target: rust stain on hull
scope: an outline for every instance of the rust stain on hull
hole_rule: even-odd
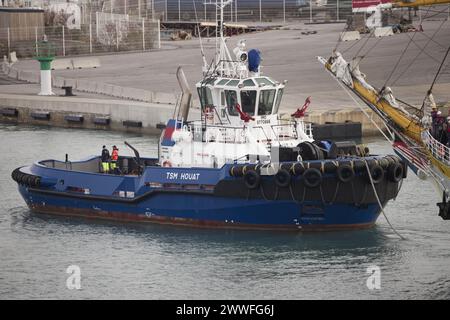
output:
[[[293,225],[276,225],[264,224],[266,225],[235,223],[230,223],[219,221],[215,221],[199,220],[175,217],[169,217],[154,215],[150,216],[133,214],[121,212],[115,212],[76,208],[61,207],[32,204],[28,207],[33,211],[37,213],[68,217],[75,217],[87,219],[114,221],[132,223],[143,223],[202,228],[230,229],[245,230],[289,231],[294,232],[304,231],[311,232],[345,230],[354,230],[367,229],[373,227],[375,222],[361,224],[325,225]]]

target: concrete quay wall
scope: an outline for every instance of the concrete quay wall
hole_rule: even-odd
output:
[[[98,99],[51,96],[37,96],[0,93],[0,121],[37,125],[46,125],[62,127],[81,128],[137,132],[152,134],[159,133],[158,124],[164,124],[173,116],[174,106],[167,104],[159,104],[120,100]],[[339,123],[348,121],[361,123],[363,136],[379,135],[379,131],[360,109],[338,110],[308,113],[305,120],[316,124]],[[199,119],[199,109],[190,109],[190,119]],[[373,118],[382,129],[383,124],[377,116],[373,114]],[[1,113],[5,110],[17,109],[17,114]],[[77,121],[82,117],[83,121]],[[48,114],[48,119],[44,116]]]
[[[131,101],[81,98],[69,98],[55,96],[49,97],[8,94],[0,94],[0,121],[5,121],[17,123],[39,125],[45,125],[65,127],[97,129],[138,132],[153,134],[161,132],[157,127],[158,124],[165,124],[167,120],[172,117],[174,106],[170,105],[155,104]],[[17,110],[17,113],[8,114],[7,110],[13,110]],[[36,118],[36,114],[44,116]],[[45,118],[45,114],[49,115],[48,119]]]

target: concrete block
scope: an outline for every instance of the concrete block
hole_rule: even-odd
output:
[[[61,77],[55,76],[54,76],[52,80],[52,86],[55,87],[60,88],[64,86],[64,81],[65,79]]]
[[[77,83],[77,81],[73,79],[64,79],[64,87],[73,87],[71,88],[76,89]]]
[[[7,62],[3,61],[1,67],[1,71],[5,74],[7,75],[9,72],[9,68],[10,70],[9,64]]]
[[[141,101],[145,101],[146,95],[146,90],[140,89],[135,89],[135,95],[134,100]]]
[[[97,68],[101,66],[100,61],[98,58],[94,57],[89,57],[87,58],[76,58],[72,59],[73,67],[74,69],[91,68]]]
[[[11,52],[10,53],[9,62],[12,64],[17,62],[18,60],[17,56],[15,51]]]
[[[361,38],[359,31],[348,31],[346,32],[342,32],[340,35],[341,42],[342,41],[349,41],[360,40]]]
[[[18,79],[18,70],[12,67],[11,66],[8,72],[8,76],[9,78]]]
[[[30,83],[39,83],[40,81],[40,76],[38,73],[30,71],[24,71],[21,71],[19,75],[19,80],[26,81]]]
[[[154,91],[153,98],[153,102],[155,103],[168,104],[172,104],[172,105],[176,104],[176,99],[174,95],[169,93],[155,92]]]
[[[390,36],[394,35],[392,27],[380,27],[375,29],[374,34],[375,37],[381,37]]]
[[[120,97],[118,98],[122,97],[122,93],[123,89],[121,86],[117,86],[113,85],[112,88],[113,86],[112,95],[115,97]]]
[[[84,80],[77,80],[77,90],[79,91],[93,93],[97,92],[97,83],[92,81]]]
[[[73,69],[72,59],[56,59],[52,62],[51,66],[52,70],[60,70]]]
[[[115,86],[108,84],[104,84],[98,83],[96,92],[100,94],[109,95],[107,96],[112,96],[113,94],[113,87]]]

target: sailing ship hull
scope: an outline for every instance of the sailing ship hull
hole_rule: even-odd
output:
[[[75,171],[62,168],[62,162],[57,165],[53,163],[50,167],[37,162],[31,166],[16,169],[13,173],[13,179],[17,181],[19,191],[29,208],[35,212],[52,215],[143,223],[151,223],[214,228],[314,231],[369,228],[375,224],[381,210],[371,185],[363,171],[357,172],[352,180],[344,183],[338,180],[335,169],[324,172],[320,186],[307,186],[305,175],[292,175],[289,185],[279,186],[274,182],[275,176],[261,176],[260,186],[248,188],[244,176],[234,177],[229,174],[237,167],[230,164],[218,169],[205,168],[184,168],[146,167],[142,175],[117,175]],[[399,182],[390,181],[386,172],[383,179],[377,183],[375,189],[383,206],[398,194]],[[311,161],[307,166],[329,168],[332,162]],[[84,163],[84,167],[92,166],[94,158]],[[348,159],[341,162],[348,165]]]

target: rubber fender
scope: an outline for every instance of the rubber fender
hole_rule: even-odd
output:
[[[293,165],[293,163],[282,163],[280,166],[280,168],[289,172],[290,172],[291,169]]]
[[[27,185],[29,186],[33,186],[34,178],[34,176],[32,175],[27,175],[26,182]]]
[[[388,169],[389,165],[390,167],[390,163],[389,159],[388,159],[385,157],[379,160],[379,162],[380,166],[384,169]]]
[[[244,175],[244,182],[247,188],[250,189],[256,189],[259,187],[261,178],[259,174],[256,171],[252,170],[248,170]]]
[[[300,150],[300,154],[303,160],[323,160],[324,158],[323,151],[316,145],[310,142],[306,141],[299,144],[298,147]]]
[[[383,168],[379,165],[374,165],[370,167],[369,168],[370,175],[372,178],[372,180],[374,184],[377,184],[384,180],[384,172]],[[366,178],[368,183],[369,183],[370,185],[371,181],[366,171]]]
[[[288,171],[284,169],[280,169],[277,173],[274,178],[276,183],[279,187],[285,188],[289,186],[291,182],[291,176]]]
[[[353,163],[353,168],[355,172],[363,172],[367,171],[367,170],[366,166],[365,161],[361,160],[354,160]]]
[[[303,174],[305,170],[305,166],[303,162],[296,162],[291,165],[290,172],[292,175],[297,176]]]
[[[406,179],[407,177],[408,170],[408,166],[406,161],[401,160],[400,163],[402,164],[403,168],[403,179]]]
[[[34,185],[35,187],[39,187],[40,186],[40,182],[41,178],[37,176],[35,176],[34,181]]]
[[[338,180],[343,183],[347,183],[353,180],[355,176],[355,172],[353,168],[349,165],[347,164],[343,164],[338,167],[336,173]]]
[[[398,183],[399,182],[403,179],[403,171],[404,169],[401,163],[395,163],[390,165],[387,171],[388,177],[388,179],[392,182]]]
[[[318,169],[314,168],[309,168],[304,172],[303,176],[305,185],[310,188],[315,188],[320,186],[322,182],[323,177],[321,172]]]
[[[309,162],[311,163],[307,164],[306,168],[314,168],[322,172],[322,163],[320,162]]]
[[[324,168],[324,172],[328,174],[331,174],[335,173],[338,167],[339,166],[337,161],[326,161],[323,166]]]
[[[242,171],[243,167],[241,166],[232,166],[230,170],[230,175],[234,177],[239,177],[243,175]]]

